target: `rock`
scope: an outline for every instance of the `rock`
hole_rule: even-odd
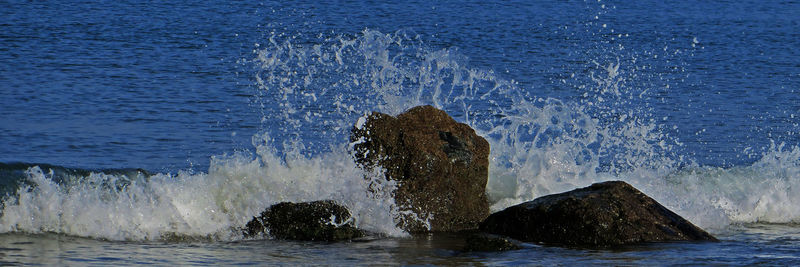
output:
[[[507,237],[483,233],[476,233],[468,236],[466,240],[466,244],[463,250],[469,252],[473,251],[482,252],[497,252],[502,251],[517,250],[522,248],[522,244],[518,241]]]
[[[489,215],[489,206],[485,190],[488,177],[488,166],[489,144],[485,139],[477,135],[474,130],[465,124],[457,122],[443,111],[430,106],[417,106],[395,117],[380,113],[374,112],[365,119],[361,118],[352,131],[351,138],[355,154],[356,162],[366,169],[371,169],[379,166],[383,168],[387,179],[397,181],[399,185],[394,194],[395,200],[402,211],[411,211],[396,219],[400,228],[410,232],[444,232],[474,229]],[[429,228],[419,220],[415,216],[429,221]]]
[[[602,247],[649,242],[693,240],[718,241],[713,236],[666,208],[625,182],[619,181],[610,181],[596,184],[564,193],[549,195],[505,209],[489,216],[480,226],[481,230],[490,233],[509,236],[522,241],[549,244],[586,247]]]
[[[331,241],[348,240],[364,236],[364,232],[354,227],[350,213],[346,208],[329,200],[300,203],[283,202],[273,205],[247,223],[243,233],[248,237],[267,233],[274,238],[279,239],[316,241]]]

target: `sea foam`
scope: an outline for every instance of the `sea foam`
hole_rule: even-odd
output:
[[[33,233],[50,232],[114,240],[155,240],[178,236],[206,238],[214,240],[234,240],[242,238],[241,227],[270,205],[285,201],[300,202],[331,198],[349,208],[358,227],[376,233],[394,236],[406,235],[393,224],[394,202],[389,193],[394,185],[388,182],[370,183],[370,177],[379,177],[359,170],[343,147],[313,158],[290,153],[278,156],[266,143],[257,148],[257,156],[239,154],[212,158],[211,166],[207,173],[158,174],[148,177],[132,177],[108,175],[96,173],[62,184],[53,181],[52,174],[35,167],[28,170],[27,177],[29,184],[18,189],[16,197],[4,199],[0,221],[0,232],[19,231]]]

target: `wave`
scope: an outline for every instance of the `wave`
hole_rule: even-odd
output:
[[[369,231],[397,236],[405,235],[392,224],[393,202],[388,193],[394,186],[390,183],[381,183],[386,188],[369,187],[370,182],[363,177],[379,177],[365,173],[356,167],[352,160],[341,160],[351,156],[342,148],[323,156],[308,158],[292,153],[279,156],[265,143],[257,148],[257,156],[239,154],[212,158],[208,173],[155,174],[150,176],[93,173],[60,183],[55,181],[53,169],[44,170],[37,166],[26,170],[26,184],[20,186],[15,196],[3,199],[0,232],[26,232],[33,233],[50,232],[113,240],[156,240],[178,236],[199,237],[217,240],[236,240],[242,238],[241,227],[268,206],[283,201],[308,201],[322,199],[331,199],[349,207],[358,226]]]
[[[334,199],[352,210],[358,226],[373,232],[402,237],[403,232],[395,227],[392,217],[396,212],[390,193],[394,185],[385,185],[380,194],[367,194],[369,185],[362,171],[353,165],[350,154],[343,149],[312,158],[294,155],[284,159],[267,152],[263,146],[258,158],[241,155],[214,158],[208,173],[155,174],[151,176],[93,173],[68,182],[56,182],[54,171],[36,166],[26,170],[25,184],[18,187],[14,195],[3,199],[0,212],[0,233],[15,232],[41,233],[50,232],[113,240],[158,240],[177,236],[200,237],[215,240],[237,240],[242,238],[239,228],[267,206],[283,201],[308,201],[322,199]],[[752,166],[726,168],[702,167],[656,170],[644,168],[621,174],[599,173],[584,176],[584,184],[565,181],[546,174],[536,177],[519,173],[517,179],[526,184],[516,188],[514,192],[522,192],[532,187],[540,190],[533,194],[516,194],[494,201],[492,209],[496,210],[550,193],[555,193],[606,180],[625,180],[696,224],[714,231],[723,230],[731,224],[748,223],[800,223],[800,197],[793,192],[800,184],[800,148],[785,149],[777,147]],[[491,194],[496,198],[503,193],[495,191]],[[383,177],[373,173],[372,178]]]
[[[676,155],[680,143],[665,133],[638,100],[647,89],[627,84],[632,75],[620,61],[595,63],[583,87],[585,99],[575,102],[532,95],[533,90],[503,79],[492,71],[470,68],[466,57],[453,48],[432,50],[418,36],[402,31],[387,34],[369,29],[355,35],[310,36],[274,34],[254,50],[253,58],[241,62],[253,67],[263,128],[253,139],[255,152],[213,157],[207,173],[150,174],[83,172],[69,174],[76,179],[60,179],[52,165],[26,168],[24,181],[2,201],[0,232],[51,232],[116,240],[153,240],[176,235],[228,240],[242,239],[239,228],[269,205],[284,201],[336,200],[352,210],[358,226],[369,231],[394,236],[404,236],[391,219],[398,212],[390,195],[395,185],[383,181],[381,189],[369,188],[370,182],[381,178],[381,173],[366,173],[354,164],[347,143],[350,128],[364,115],[373,110],[395,115],[416,105],[429,104],[446,111],[457,120],[468,124],[491,143],[490,174],[487,190],[494,211],[547,194],[561,192],[607,180],[625,180],[701,227],[720,229],[734,223],[763,222],[800,223],[800,206],[792,190],[798,186],[800,148],[776,145],[750,166],[719,168],[698,166]]]

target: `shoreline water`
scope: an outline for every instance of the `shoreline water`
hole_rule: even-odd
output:
[[[85,264],[91,265],[188,264],[215,265],[277,264],[374,265],[446,265],[450,264],[467,265],[522,265],[577,264],[669,265],[673,264],[708,265],[720,264],[731,265],[753,265],[761,264],[792,265],[800,262],[797,246],[800,241],[800,228],[795,225],[753,224],[746,226],[738,226],[728,233],[718,234],[722,242],[703,242],[697,243],[681,242],[644,244],[611,249],[582,249],[555,247],[526,244],[524,249],[507,252],[460,252],[464,240],[454,235],[440,234],[402,238],[380,238],[361,241],[330,243],[269,240],[255,240],[224,242],[107,241],[54,234],[40,234],[34,235],[18,233],[0,234],[0,261],[4,264],[57,264],[62,265]],[[174,255],[165,259],[164,254]]]

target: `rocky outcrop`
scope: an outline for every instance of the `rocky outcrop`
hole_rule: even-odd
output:
[[[395,117],[377,112],[360,119],[352,131],[351,138],[357,163],[368,169],[383,167],[387,179],[398,181],[398,187],[394,194],[396,202],[402,211],[408,211],[397,220],[400,227],[408,232],[445,231],[456,231],[475,228],[489,213],[487,197],[485,191],[488,175],[488,164],[489,144],[485,139],[477,135],[474,130],[465,124],[457,122],[443,111],[430,106],[419,106],[411,109]],[[430,223],[428,228],[422,221]]]
[[[363,236],[364,232],[355,228],[350,213],[346,208],[331,201],[313,201],[315,202],[298,203],[282,202],[268,208],[258,216],[249,221],[244,230],[244,234],[249,237],[267,233],[274,238],[278,239],[320,241],[331,241],[348,240]]]
[[[473,233],[475,234],[468,235],[465,241],[465,246],[462,251],[471,252],[494,252],[514,250],[522,249],[523,245],[519,241],[503,236],[481,233]]]
[[[567,192],[540,197],[532,201],[513,206],[489,216],[480,226],[481,230],[490,233],[508,236],[522,241],[571,246],[592,247],[602,247],[647,242],[694,240],[717,241],[714,237],[658,203],[630,185],[621,181],[611,181],[597,184]]]

